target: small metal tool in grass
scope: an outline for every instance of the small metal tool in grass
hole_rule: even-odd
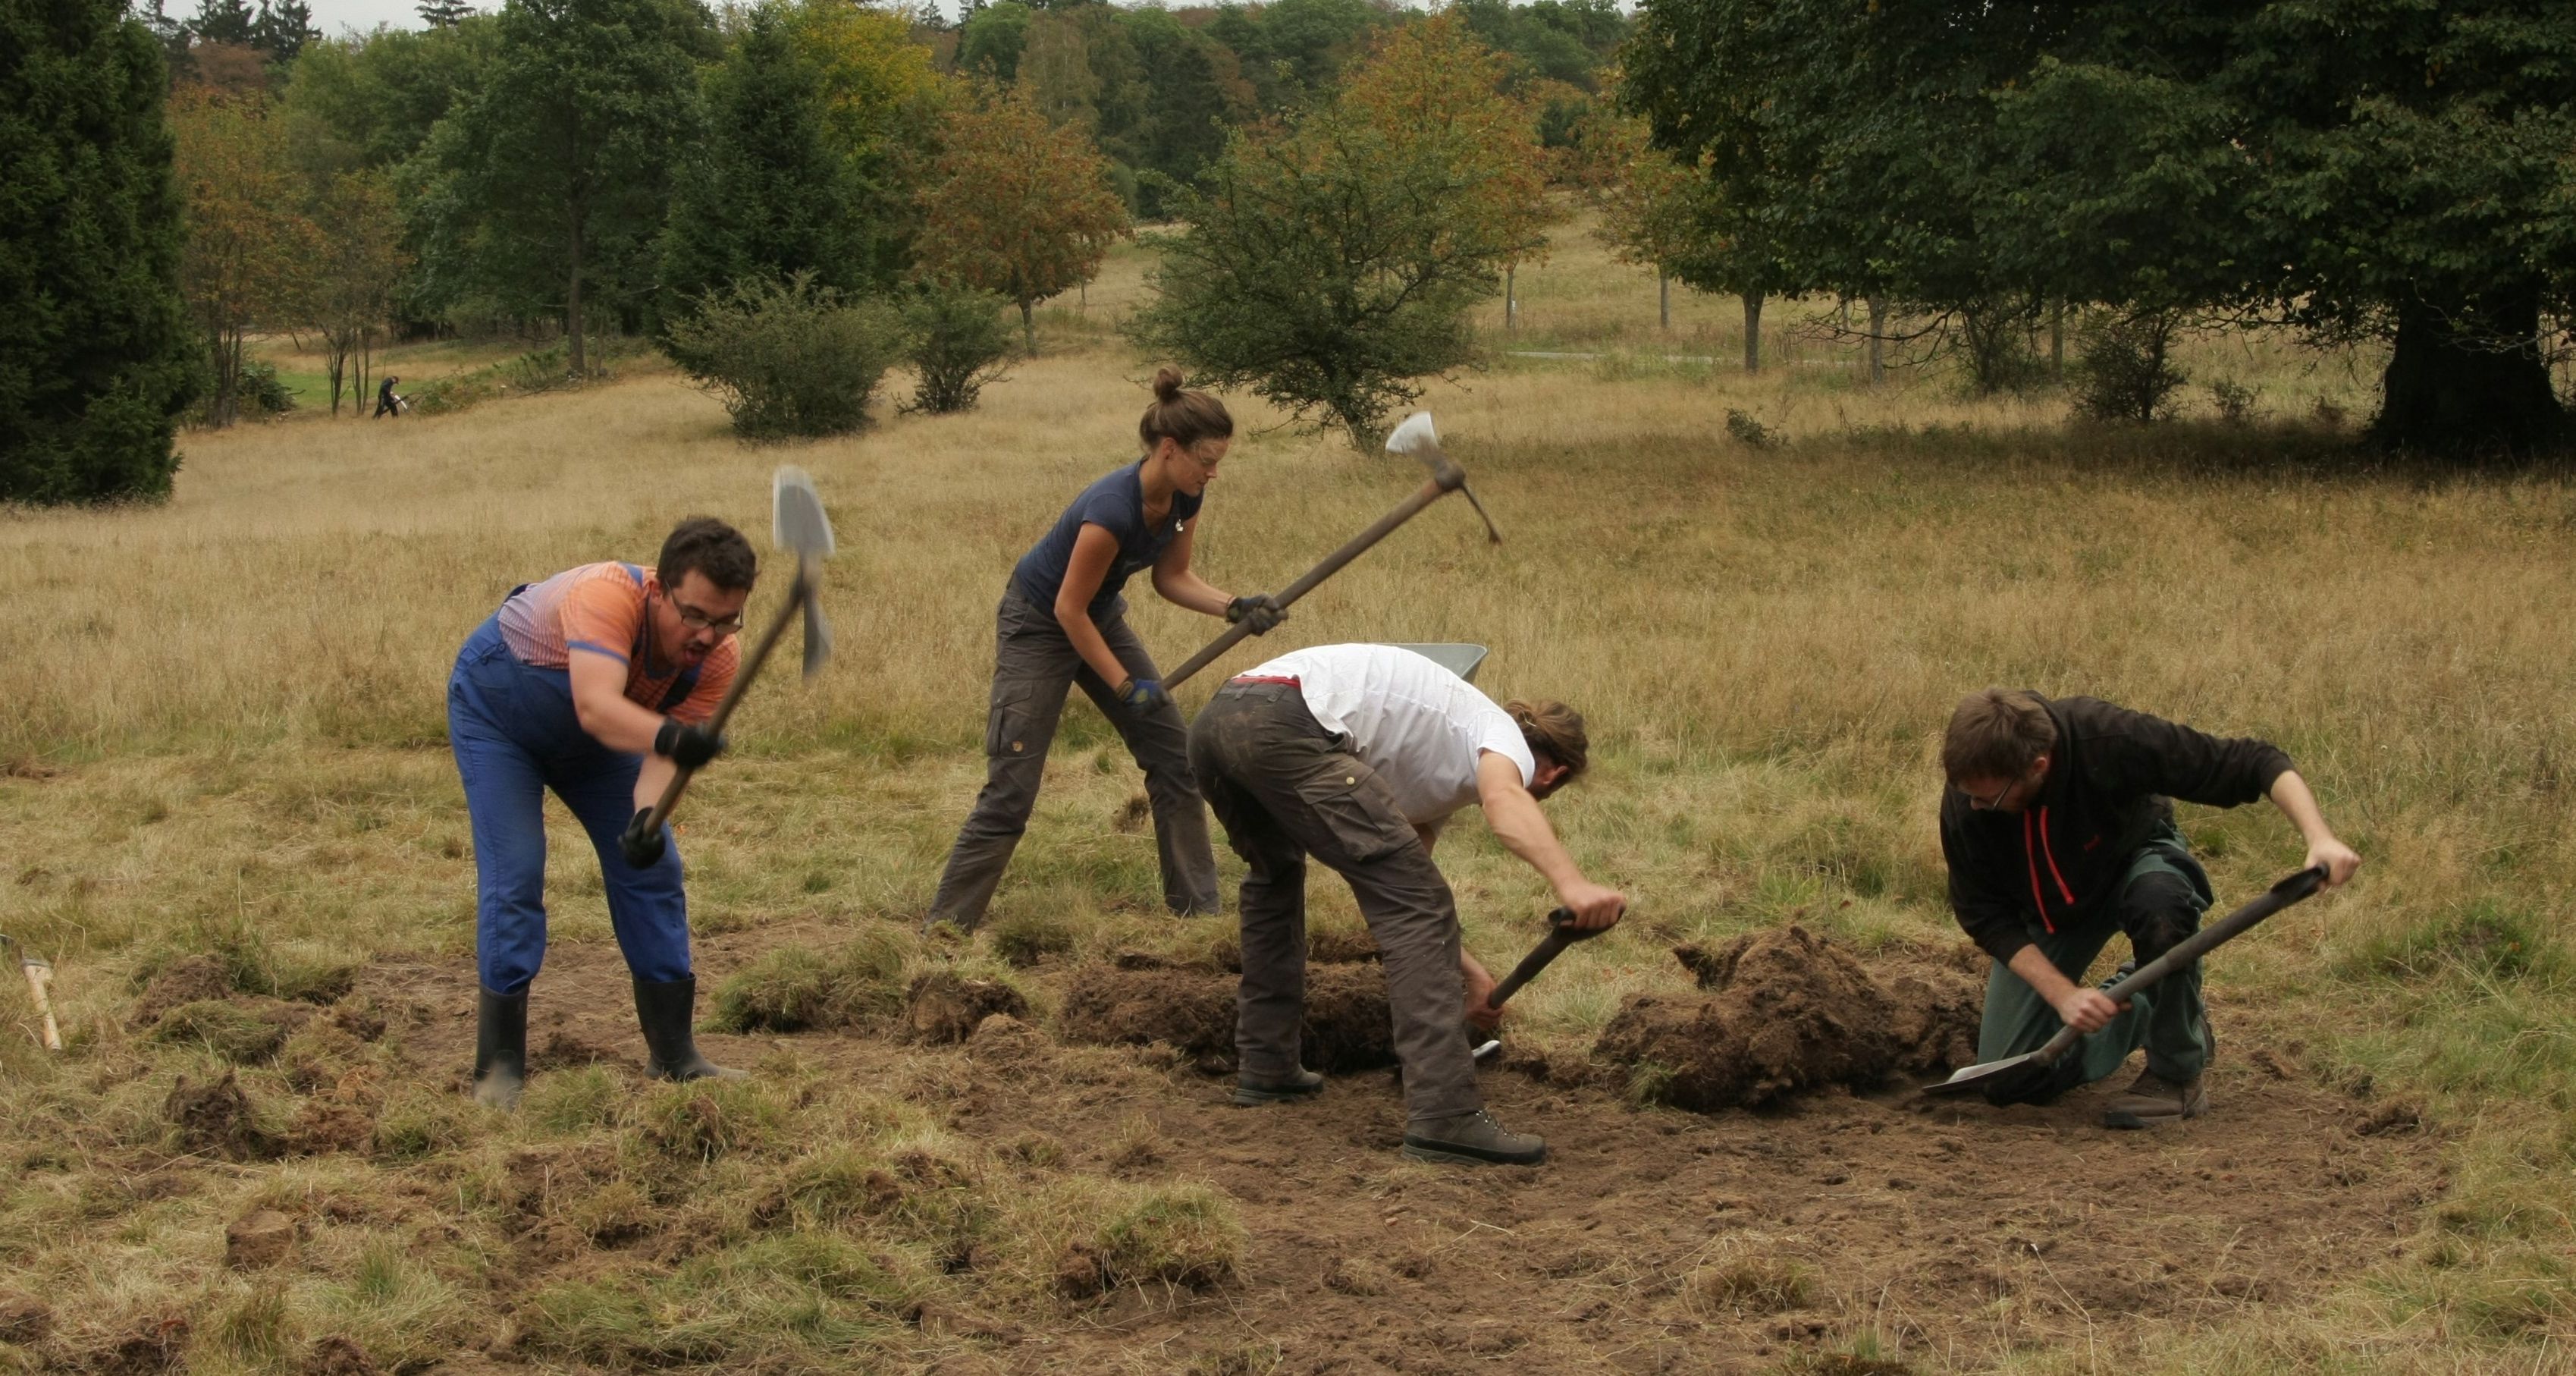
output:
[[[1484,523],[1491,543],[1502,543],[1500,533],[1466,484],[1466,474],[1441,450],[1429,412],[1417,412],[1396,428],[1386,441],[1387,452],[1416,458],[1430,473],[1423,486],[1275,595],[1274,603],[1284,610],[1449,491],[1463,492]],[[1236,623],[1223,632],[1163,679],[1166,689],[1176,688],[1251,633],[1248,623]]]
[[[2200,958],[2203,954],[2317,892],[2325,882],[2326,870],[2313,866],[2284,877],[2263,894],[2216,923],[2202,929],[2102,991],[2116,1003],[2124,1003],[2132,995]],[[2007,1103],[2036,1087],[2082,1035],[2068,1025],[2036,1051],[1959,1069],[1947,1080],[1923,1088],[1928,1097],[1947,1098],[1976,1093]]]
[[[1495,987],[1487,999],[1488,1009],[1499,1010],[1510,997],[1546,968],[1570,946],[1609,931],[1608,927],[1586,929],[1573,926],[1575,916],[1571,908],[1557,907],[1548,914],[1549,932]],[[1488,1036],[1469,1023],[1466,1033],[1476,1059],[1483,1060],[1498,1051],[1501,1044],[1498,1037]]]
[[[796,574],[786,599],[769,625],[745,656],[733,680],[704,727],[711,734],[720,735],[741,698],[760,671],[788,625],[801,611],[804,623],[803,674],[810,679],[828,659],[831,647],[829,627],[817,602],[823,561],[834,552],[834,534],[811,477],[800,468],[782,465],[773,476],[773,539],[797,559]],[[641,827],[647,834],[658,830],[668,819],[695,771],[678,769]]]
[[[50,962],[27,951],[23,945],[7,934],[0,934],[0,946],[16,952],[19,965],[30,989],[33,1004],[40,1021],[39,1041],[46,1051],[58,1052],[64,1048],[55,1016],[50,1004],[49,987],[53,977],[53,969]]]

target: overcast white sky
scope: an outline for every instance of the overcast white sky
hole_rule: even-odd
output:
[[[345,30],[369,31],[381,23],[408,30],[423,27],[414,8],[418,0],[308,0],[314,15],[315,26],[328,36],[338,36]],[[196,13],[195,0],[167,0],[166,8],[174,17]],[[937,7],[942,13],[953,17],[957,10],[957,0],[938,0]],[[499,0],[475,0],[477,7],[488,11],[498,8]]]

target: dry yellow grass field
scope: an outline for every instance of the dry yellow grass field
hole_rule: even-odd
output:
[[[1650,281],[1566,235],[1558,254],[1521,274],[1524,333],[1497,346],[1603,354],[1595,360],[1504,359],[1425,401],[1508,538],[1492,549],[1467,511],[1440,504],[1299,606],[1264,649],[1339,639],[1471,640],[1493,648],[1481,685],[1496,695],[1560,696],[1594,724],[1596,775],[1550,805],[1578,858],[1625,888],[1636,918],[1568,959],[1516,1003],[1520,1037],[1580,1049],[1630,992],[1685,985],[1672,944],[1798,919],[1864,947],[1948,937],[1934,827],[1937,728],[1960,692],[1993,683],[2097,694],[2231,733],[2269,736],[2296,757],[2367,868],[2352,890],[2293,911],[2213,961],[2212,984],[2237,1045],[2298,1048],[2293,1073],[2377,1100],[2421,1105],[2444,1177],[2381,1259],[2291,1306],[2246,1302],[2219,1323],[2147,1323],[1966,1353],[1892,1353],[1927,1366],[2572,1370],[2576,1340],[2576,952],[2562,931],[2575,867],[2576,673],[2560,609],[2576,600],[2576,488],[2556,476],[2435,477],[2366,462],[2310,425],[2316,399],[2364,414],[2372,366],[2291,346],[2208,340],[2191,357],[2202,374],[2261,384],[2275,417],[2255,429],[2190,423],[2150,431],[2069,426],[2061,397],[1964,401],[1935,369],[1875,390],[1806,342],[1774,371],[1667,363]],[[187,437],[176,496],[166,506],[0,515],[0,924],[61,971],[56,997],[74,1050],[50,1059],[16,1031],[0,1039],[11,1185],[0,1209],[0,1290],[41,1297],[102,1335],[136,1315],[185,1311],[187,1362],[201,1370],[294,1370],[300,1334],[378,1334],[387,1368],[423,1369],[475,1327],[479,1281],[364,1238],[317,1251],[306,1272],[272,1283],[224,1271],[216,1232],[252,1201],[389,1188],[355,1157],[210,1168],[186,1193],[135,1184],[176,1076],[212,1072],[127,1027],[130,978],[173,952],[263,951],[272,968],[369,961],[391,952],[465,964],[473,949],[466,817],[445,746],[442,685],[456,646],[512,585],[599,557],[647,558],[675,518],[706,511],[764,530],[770,468],[783,461],[816,475],[839,531],[826,597],[840,647],[810,684],[774,671],[683,816],[695,915],[703,934],[785,925],[836,931],[917,917],[978,780],[992,606],[1012,560],[1081,484],[1129,454],[1149,364],[1108,332],[1139,292],[1144,250],[1044,318],[1046,351],[955,418],[889,418],[859,437],[783,450],[734,442],[722,410],[648,365],[609,386],[370,424],[301,418]],[[1197,546],[1207,576],[1234,590],[1276,587],[1402,496],[1418,475],[1243,400]],[[1162,938],[1150,836],[1120,825],[1134,767],[1088,707],[1075,707],[996,920],[1060,921],[1078,953]],[[621,1139],[616,1112],[564,1108],[553,1129],[466,1119],[448,1085],[400,1101],[435,1126],[404,1188],[470,1192],[512,1144],[560,1129],[563,1113]],[[1443,847],[1473,947],[1506,961],[1547,903],[1541,886],[1474,826]],[[2293,867],[2295,838],[2270,810],[2185,811],[2225,902]],[[558,943],[608,936],[596,874],[560,814],[550,897]],[[1733,302],[1686,297],[1670,352],[1733,358]],[[1168,665],[1218,625],[1139,603],[1140,629]],[[1867,1296],[1844,1296],[1835,1341],[1852,1361],[1887,1355],[1870,1339]],[[638,1348],[539,1345],[546,1366],[635,1364]],[[1125,1185],[1068,1185],[1045,1208],[1104,1207]],[[1767,449],[1728,437],[1729,409],[1783,437]],[[936,1134],[916,1107],[855,1132]],[[1328,918],[1352,911],[1328,877],[1315,902]]]

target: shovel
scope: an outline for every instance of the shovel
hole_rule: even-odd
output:
[[[1487,1001],[1487,1008],[1499,1010],[1509,997],[1541,972],[1571,945],[1602,934],[1610,928],[1580,928],[1573,926],[1574,914],[1570,908],[1558,907],[1549,914],[1550,931],[1493,990]],[[1500,1049],[1499,1038],[1487,1036],[1470,1024],[1466,1029],[1473,1056],[1480,1061]]]
[[[2205,927],[2103,991],[2115,1002],[2125,1003],[2129,997],[2280,911],[2312,895],[2323,886],[2327,872],[2320,866],[2292,873],[2252,901],[2216,923]],[[1945,1081],[1925,1087],[1922,1092],[1931,1098],[1949,1098],[1978,1093],[2010,1098],[2035,1086],[2082,1035],[2067,1025],[2037,1051],[1959,1069]]]

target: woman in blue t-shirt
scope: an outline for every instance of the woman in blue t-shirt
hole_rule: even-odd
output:
[[[1144,774],[1156,831],[1166,904],[1183,915],[1218,911],[1216,873],[1204,807],[1186,763],[1186,728],[1150,657],[1126,621],[1122,588],[1132,575],[1150,568],[1154,590],[1169,602],[1266,633],[1285,616],[1268,593],[1234,598],[1203,581],[1190,567],[1194,529],[1206,488],[1229,447],[1234,425],[1224,405],[1204,392],[1183,390],[1181,373],[1166,366],[1153,379],[1154,400],[1139,422],[1145,456],[1088,486],[1016,566],[998,610],[996,666],[987,731],[988,778],[952,849],[928,918],[971,931],[978,925],[1034,806],[1046,758],[1069,685],[1079,685],[1117,730]]]

